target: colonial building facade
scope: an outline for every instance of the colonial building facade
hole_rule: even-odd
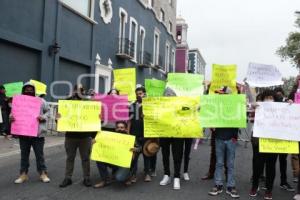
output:
[[[189,73],[200,74],[204,75],[205,76],[206,67],[206,63],[204,59],[199,50],[200,49],[190,49],[188,55],[189,53],[189,62],[188,69]]]
[[[180,16],[177,18],[176,33],[176,39],[177,43],[176,54],[176,65],[175,70],[176,72],[185,73],[190,73],[201,74],[205,76],[205,71],[206,63],[199,50],[197,49],[189,49],[188,38],[187,36],[188,32],[188,25],[184,19]]]
[[[144,84],[144,78],[165,79],[168,72],[175,70],[175,58],[176,46],[174,22],[176,15],[176,1],[174,0],[159,4],[160,1],[133,0],[50,0],[28,0],[24,1],[16,0],[0,0],[0,84],[9,82],[24,81],[31,79],[39,80],[47,84],[52,92],[58,95],[64,95],[69,89],[70,85],[76,84],[78,77],[82,78],[82,84],[88,88],[92,88],[101,93],[107,92],[111,87],[113,81],[112,70],[131,67],[135,67],[137,71],[137,83]],[[159,10],[163,11],[161,17]]]

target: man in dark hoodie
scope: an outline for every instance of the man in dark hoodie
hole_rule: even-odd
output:
[[[92,185],[90,179],[90,161],[91,143],[91,139],[95,137],[97,133],[95,132],[66,132],[65,137],[65,148],[67,156],[66,162],[65,177],[63,181],[59,186],[62,188],[64,188],[72,184],[72,178],[74,167],[75,158],[76,158],[77,149],[79,149],[80,154],[81,158],[83,173],[83,185],[87,187],[93,186]],[[84,88],[80,85],[74,87],[74,90],[72,96],[67,100],[78,100],[82,101],[86,99],[88,99],[84,95]],[[60,116],[60,114],[58,114],[58,119]]]
[[[40,111],[40,115],[37,119],[39,122],[39,131],[37,137],[32,137],[20,136],[19,141],[21,153],[21,163],[20,174],[19,178],[15,180],[15,184],[19,184],[23,183],[28,180],[29,159],[31,146],[32,146],[36,157],[37,169],[40,175],[40,180],[45,183],[51,182],[47,175],[47,168],[45,162],[44,156],[44,152],[45,136],[47,132],[46,125],[47,120],[49,117],[49,107],[46,101],[42,100],[41,110]],[[22,95],[34,96],[36,95],[35,90],[35,86],[29,82],[23,85],[22,91]],[[9,115],[12,122],[16,120],[13,115]]]

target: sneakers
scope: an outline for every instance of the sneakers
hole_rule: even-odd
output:
[[[161,186],[163,186],[167,185],[171,183],[171,179],[168,175],[164,175],[164,176],[161,182],[160,183]]]
[[[151,177],[156,177],[157,176],[156,171],[152,171],[150,174]]]
[[[260,188],[255,189],[257,188],[252,188],[249,194],[249,196],[254,197],[256,197],[258,193],[259,189]]]
[[[137,178],[136,175],[133,175],[130,179],[132,183],[136,183],[137,182]]]
[[[237,191],[235,187],[228,187],[226,191],[227,195],[228,194],[233,198],[240,198],[240,196]]]
[[[147,174],[146,174],[144,178],[144,182],[151,182],[152,180],[151,176]]]
[[[210,180],[214,178],[214,176],[209,174],[206,175],[200,179],[204,180]]]
[[[180,190],[180,178],[174,178],[173,189],[176,190]]]
[[[91,179],[85,178],[83,181],[83,185],[87,187],[91,187],[92,185],[91,181],[89,180]]]
[[[106,186],[106,182],[104,181],[102,181],[98,183],[93,186],[96,190],[97,189],[102,188]]]
[[[264,196],[264,199],[267,200],[272,200],[272,193],[267,191],[266,192]]]
[[[43,173],[40,175],[40,180],[44,183],[49,183],[50,181],[50,180],[46,173],[45,172],[41,172]]]
[[[298,177],[294,177],[293,180],[294,183],[298,183]]]
[[[183,179],[186,181],[189,181],[190,179],[189,174],[188,173],[184,173],[183,175]]]
[[[221,185],[218,186],[217,184],[216,186],[212,188],[210,192],[208,194],[212,196],[216,196],[222,193],[223,191],[223,186]]]
[[[290,192],[294,192],[295,190],[295,189],[291,187],[288,183],[284,184],[281,184],[280,187],[282,189]]]
[[[59,186],[60,188],[64,188],[70,185],[72,185],[72,180],[68,178],[65,178],[61,184]]]
[[[29,178],[27,174],[24,173],[20,175],[19,178],[14,181],[15,184],[21,184],[29,180]]]
[[[293,200],[300,200],[300,194],[296,194],[293,198]]]

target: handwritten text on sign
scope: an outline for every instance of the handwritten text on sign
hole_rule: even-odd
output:
[[[200,114],[200,120],[202,127],[207,127],[207,128],[211,127],[222,128],[246,128],[246,95],[203,95],[200,99],[200,107],[201,105]]]
[[[198,114],[199,104],[199,97],[162,97],[160,98],[145,98],[143,101],[144,125],[144,134],[146,138],[155,138],[159,137],[176,138],[199,138],[203,136],[202,128],[201,130],[200,125]]]
[[[267,65],[254,63],[250,63],[248,68],[247,77],[247,81],[250,86],[257,87],[267,87],[279,85],[283,84],[282,77],[281,73],[279,71],[275,66],[271,65]]]
[[[37,118],[39,117],[41,108],[42,102],[40,98],[23,95],[17,95],[13,97],[12,106],[12,115],[14,118],[14,122],[12,123],[11,130],[12,134],[15,135],[24,136],[37,137],[38,133],[39,123]]]
[[[278,153],[295,154],[299,154],[299,147],[298,142],[292,141],[278,140],[274,139],[270,139],[260,138],[259,141],[259,152],[264,153]]]
[[[197,74],[177,73],[170,73],[169,72],[168,77],[167,87],[171,88],[176,94],[176,96],[199,96],[203,94],[204,90],[203,82],[204,80],[204,76],[202,75]]]
[[[136,82],[136,69],[134,68],[127,68],[125,69],[117,69],[113,71],[114,77],[114,88],[118,89],[119,90],[121,95],[128,95],[128,97],[130,101],[134,101],[136,98],[135,92]]]
[[[130,168],[133,153],[129,150],[134,147],[135,137],[130,135],[103,131],[98,133],[96,138],[96,142],[93,146],[91,155],[91,159],[95,161],[98,161],[107,163],[126,168]]]
[[[64,131],[83,132],[88,131],[86,132],[95,131],[100,131],[101,129],[101,124],[99,116],[101,111],[101,103],[99,102],[85,101],[76,101],[64,100],[60,100],[58,103],[58,112],[61,116],[59,120],[58,121],[58,131]]]
[[[236,84],[237,70],[237,66],[235,65],[220,65],[214,64],[213,66],[212,79],[211,86],[210,84],[209,94],[215,94],[215,91],[218,90],[222,89],[222,87],[226,86],[230,88],[232,92],[232,93],[236,94],[237,92]]]
[[[285,103],[263,102],[259,102],[259,106],[256,110],[255,120],[253,133],[254,137],[265,138],[279,139],[283,140],[300,141],[300,104],[292,104],[292,105]]]

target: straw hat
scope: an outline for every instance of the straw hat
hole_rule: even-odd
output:
[[[153,156],[158,152],[160,147],[159,143],[157,139],[150,139],[146,141],[143,147],[143,154],[148,157],[152,157]]]

